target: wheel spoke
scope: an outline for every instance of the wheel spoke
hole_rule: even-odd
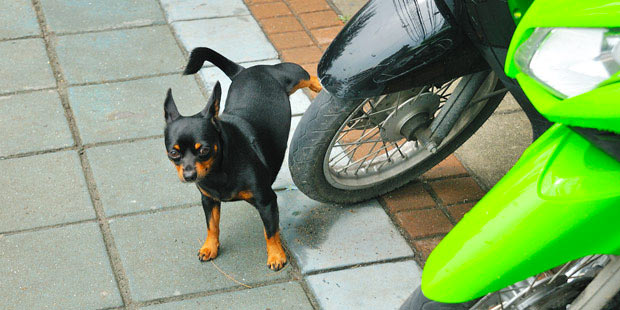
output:
[[[348,168],[353,166],[354,165],[363,161],[367,158],[374,155],[374,154],[382,151],[384,149],[382,148],[381,148],[376,151],[371,153],[370,153],[359,159],[354,162],[350,163],[343,167],[339,170],[337,170],[337,172],[341,172]]]
[[[414,167],[432,154],[425,152],[418,141],[409,141],[402,137],[392,140],[392,136],[399,133],[383,132],[385,126],[393,127],[391,122],[404,122],[409,115],[412,105],[401,104],[414,99],[424,93],[430,92],[439,98],[439,110],[452,95],[455,83],[459,79],[454,79],[440,85],[429,85],[400,92],[379,96],[358,101],[359,105],[353,109],[348,117],[343,123],[329,145],[324,161],[324,172],[328,182],[337,187],[357,189],[380,183],[406,170]],[[480,105],[476,105],[474,111],[467,114],[468,118],[455,127],[457,134],[476,116],[480,110]],[[487,92],[486,88],[494,87],[495,80],[488,80],[492,81],[486,85],[483,94]]]

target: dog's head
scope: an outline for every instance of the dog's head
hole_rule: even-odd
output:
[[[211,172],[221,153],[220,140],[220,133],[221,129],[218,116],[221,96],[221,85],[217,82],[205,108],[200,112],[192,116],[182,116],[178,111],[169,88],[164,105],[166,125],[164,133],[166,150],[170,161],[175,165],[181,182],[198,182]]]

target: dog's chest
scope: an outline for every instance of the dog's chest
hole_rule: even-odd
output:
[[[211,188],[198,185],[197,187],[203,195],[213,200],[218,201],[222,201],[226,202],[230,201],[247,200],[245,201],[251,200],[254,196],[251,190],[231,190],[233,189],[218,190]]]

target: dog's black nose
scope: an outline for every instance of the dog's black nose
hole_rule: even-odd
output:
[[[190,170],[192,171],[183,171],[183,176],[185,180],[189,182],[194,181],[195,181],[197,177],[197,172],[194,170]]]

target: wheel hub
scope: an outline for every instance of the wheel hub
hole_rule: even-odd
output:
[[[411,98],[404,102],[387,117],[381,129],[381,136],[384,141],[398,141],[404,138],[411,140],[415,131],[421,128],[428,126],[433,116],[439,105],[440,97],[436,94],[428,92]]]

